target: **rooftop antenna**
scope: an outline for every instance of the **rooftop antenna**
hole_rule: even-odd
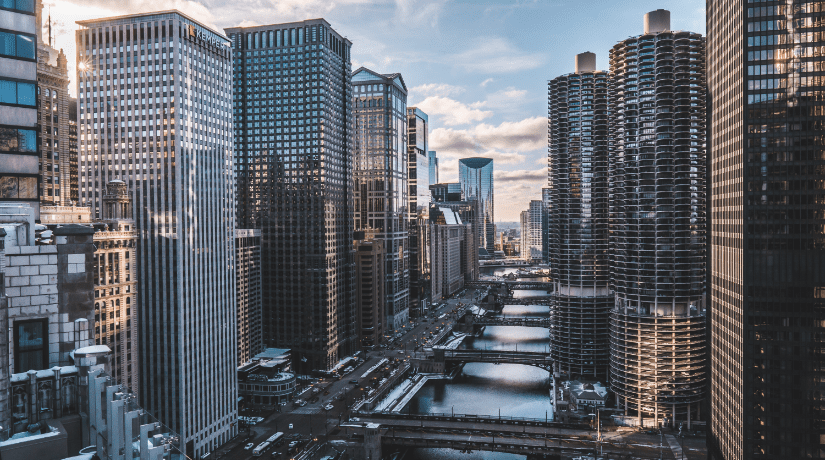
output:
[[[49,5],[48,27],[49,39],[49,45],[54,48],[54,45],[52,39],[52,24],[51,17],[50,13],[51,5]]]

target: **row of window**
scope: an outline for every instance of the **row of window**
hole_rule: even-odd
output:
[[[36,130],[30,129],[7,127],[0,127],[0,152],[11,152],[36,153]]]
[[[2,31],[0,31],[0,56],[18,58],[35,60],[35,36],[26,34],[26,35]]]
[[[35,14],[35,0],[0,0],[0,9],[4,9],[15,10]]]
[[[34,83],[0,79],[0,104],[8,104],[36,107],[36,92]]]

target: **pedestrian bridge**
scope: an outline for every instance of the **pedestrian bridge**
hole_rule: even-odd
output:
[[[554,290],[553,283],[549,282],[533,281],[520,281],[498,280],[493,281],[471,281],[465,282],[465,287],[503,287],[509,290],[544,290],[549,292]]]
[[[551,296],[544,296],[522,297],[505,296],[501,296],[496,300],[502,305],[549,305],[552,298]]]

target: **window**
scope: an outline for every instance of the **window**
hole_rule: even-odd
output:
[[[0,176],[0,199],[37,199],[37,177]]]
[[[47,322],[46,318],[37,320],[23,321],[15,321],[14,326],[15,373],[22,373],[31,370],[42,370],[48,368],[48,355]]]
[[[32,129],[28,129],[4,127],[0,127],[0,152],[15,152],[36,153],[36,130]]]
[[[5,9],[16,10],[30,13],[34,14],[34,0],[0,0],[0,9]]]
[[[0,104],[6,104],[21,105],[35,107],[36,102],[35,95],[35,87],[34,83],[14,81],[10,80],[0,79]]]
[[[35,56],[34,36],[12,33],[10,32],[0,31],[0,56],[19,58],[34,60]]]

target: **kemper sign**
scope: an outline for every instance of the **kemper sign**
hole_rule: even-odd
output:
[[[213,35],[209,34],[192,24],[188,24],[188,35],[191,40],[196,38],[214,46],[218,46],[223,44],[222,40]]]

